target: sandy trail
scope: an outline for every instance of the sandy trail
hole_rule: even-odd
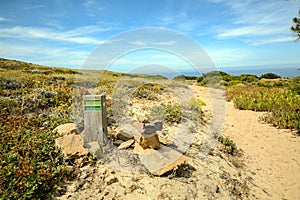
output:
[[[66,192],[56,198],[61,200],[94,199],[102,199],[106,200],[115,199],[143,199],[147,200],[170,199],[178,200],[185,199],[229,199],[277,199],[300,200],[300,137],[289,130],[278,129],[262,122],[258,118],[265,113],[245,111],[235,109],[233,103],[225,101],[223,93],[218,90],[211,92],[208,88],[192,85],[189,91],[192,96],[202,99],[207,105],[203,108],[207,121],[203,127],[199,128],[199,133],[195,135],[193,143],[185,154],[188,158],[187,166],[179,175],[172,178],[165,176],[160,177],[142,173],[134,173],[133,167],[143,167],[139,162],[139,158],[126,156],[127,150],[120,151],[115,154],[106,154],[112,160],[117,161],[122,168],[115,168],[102,161],[80,168],[77,177],[63,184]],[[234,164],[225,154],[220,151],[219,146],[215,146],[214,150],[204,156],[201,147],[205,147],[205,141],[216,141],[215,137],[211,140],[204,140],[209,133],[217,131],[230,138],[236,143],[237,147],[243,150],[242,162],[238,159],[239,164],[244,162],[245,166],[241,168]],[[178,125],[170,129],[168,133],[178,132]],[[179,96],[189,100],[189,95],[184,94]],[[179,132],[186,133],[184,130]]]
[[[244,153],[246,168],[252,175],[254,184],[258,190],[252,191],[260,199],[300,199],[300,137],[296,136],[291,130],[278,129],[259,120],[260,117],[266,113],[241,110],[235,109],[232,102],[226,102],[226,114],[222,134],[231,138]],[[211,109],[211,102],[209,89],[193,85],[192,88],[195,95],[207,103],[207,106],[203,109],[209,113]]]

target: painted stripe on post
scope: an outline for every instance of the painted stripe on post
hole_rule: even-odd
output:
[[[100,111],[101,110],[101,106],[85,106],[85,111]]]
[[[88,106],[92,106],[90,105],[97,106],[101,106],[101,100],[85,100],[85,105]]]

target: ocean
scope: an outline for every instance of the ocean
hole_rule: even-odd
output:
[[[293,77],[300,76],[300,66],[299,68],[291,67],[288,67],[284,68],[216,68],[216,70],[222,71],[227,73],[231,75],[251,74],[254,75],[260,76],[260,75],[271,72],[272,73],[274,73],[284,78],[289,78]],[[184,75],[189,76],[199,76],[200,74],[199,72],[195,71],[186,71],[184,72],[180,72]],[[202,73],[206,73],[207,71],[204,70],[200,72]]]

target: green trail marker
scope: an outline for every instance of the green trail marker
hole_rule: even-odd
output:
[[[101,156],[103,152],[103,148],[106,144],[107,140],[107,129],[106,106],[106,96],[104,95],[84,95],[83,98],[84,123],[83,142],[84,146],[89,149],[89,150],[93,155],[96,158]]]

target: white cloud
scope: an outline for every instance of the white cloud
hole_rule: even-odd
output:
[[[275,38],[263,39],[256,42],[250,42],[255,45],[268,44],[282,42],[294,41],[295,40],[291,37],[279,37]]]
[[[45,48],[45,47],[29,45],[19,44],[14,44],[0,41],[0,56],[7,58],[19,59],[25,61],[37,63],[49,66],[64,66],[62,67],[71,66],[80,66],[90,53],[91,52],[79,50],[75,50],[71,48],[55,47],[49,47]]]
[[[103,41],[97,39],[92,37],[87,37],[88,34],[97,32],[106,31],[110,29],[103,29],[96,26],[91,26],[79,27],[69,31],[55,31],[51,29],[45,28],[31,27],[27,27],[15,26],[17,27],[5,28],[0,29],[0,37],[5,38],[18,38],[25,39],[23,38],[44,39],[57,41],[61,41],[80,44],[99,44],[103,42]]]
[[[145,46],[149,43],[147,43],[143,41],[135,41],[131,42],[133,45],[138,46]]]
[[[99,2],[101,1],[89,0],[85,0],[85,1],[82,5],[84,6],[87,11],[86,15],[87,14],[89,16],[96,16],[97,14],[97,12],[105,10],[104,9],[104,8],[102,4],[100,6]]]
[[[176,41],[166,41],[156,42],[152,42],[137,40],[138,41],[134,41],[130,43],[133,44],[133,45],[141,47],[146,46],[150,46],[155,45],[155,46],[159,45],[164,46],[175,45],[176,43]]]
[[[222,3],[229,7],[230,10],[228,12],[233,16],[232,19],[231,24],[225,24],[218,27],[217,31],[219,32],[217,36],[222,39],[238,37],[243,37],[244,41],[252,41],[251,44],[258,44],[273,43],[277,42],[290,41],[287,39],[282,40],[277,38],[288,38],[291,34],[289,28],[291,25],[291,20],[298,11],[298,8],[293,1],[277,1],[269,0],[263,1],[253,0],[239,1],[233,0],[223,1],[221,0],[216,2]],[[256,42],[258,41],[270,41],[268,42]]]
[[[176,43],[176,41],[166,41],[162,42],[157,42],[152,44],[165,46],[171,45],[175,45]]]
[[[36,5],[28,5],[28,4],[24,7],[23,8],[24,10],[28,10],[39,9],[45,7],[45,5],[38,4]]]
[[[253,25],[251,26],[245,26],[237,28],[226,30],[218,35],[219,37],[224,38],[229,37],[248,36],[256,36],[269,35],[273,35],[278,34],[283,32],[282,28],[274,27],[269,27],[257,25],[258,26]]]
[[[0,22],[9,21],[10,21],[12,20],[7,18],[1,17],[0,18]]]
[[[209,2],[216,3],[222,2],[224,0],[208,0]]]

